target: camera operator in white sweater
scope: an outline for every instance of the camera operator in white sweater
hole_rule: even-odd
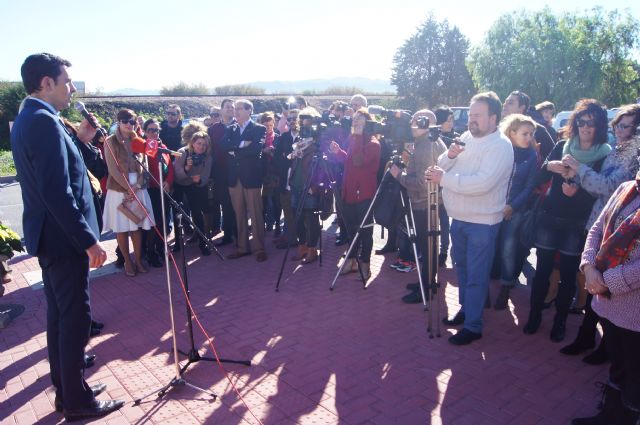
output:
[[[495,241],[504,213],[510,176],[513,168],[514,156],[511,142],[496,128],[501,118],[502,105],[495,92],[479,93],[471,99],[468,123],[469,131],[463,134],[458,142],[452,143],[448,151],[439,157],[437,166],[426,171],[426,178],[441,185],[444,205],[452,220],[451,231],[453,258],[458,279],[460,310],[451,320],[444,318],[444,324],[453,326],[464,324],[464,328],[448,340],[454,345],[465,345],[482,337],[482,315],[489,284],[489,275],[495,248]]]

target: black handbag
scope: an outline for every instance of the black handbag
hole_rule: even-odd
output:
[[[541,211],[541,204],[546,195],[544,196],[538,196],[533,206],[524,212],[524,217],[519,230],[519,240],[522,246],[523,246],[527,249],[531,249],[535,243],[538,224],[538,218]]]

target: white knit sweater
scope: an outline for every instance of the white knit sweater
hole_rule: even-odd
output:
[[[501,222],[503,218],[503,211],[505,207],[509,182],[514,162],[514,156],[511,141],[498,130],[482,138],[476,138],[466,131],[461,137],[461,141],[466,143],[465,150],[453,159],[449,159],[447,151],[438,158],[438,164],[445,172],[441,180],[442,194],[445,207],[449,216],[459,221],[481,224],[493,225]]]

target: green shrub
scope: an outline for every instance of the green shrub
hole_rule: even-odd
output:
[[[10,149],[9,133],[9,122],[14,121],[18,113],[19,106],[21,102],[27,95],[22,84],[13,82],[0,81],[0,150],[5,150]]]

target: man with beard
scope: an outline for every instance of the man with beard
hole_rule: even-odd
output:
[[[446,317],[443,322],[451,326],[464,324],[464,328],[455,335],[449,338],[449,342],[456,345],[465,345],[481,338],[483,325],[482,316],[489,284],[489,275],[495,248],[495,240],[503,217],[510,175],[514,161],[513,149],[510,140],[496,128],[501,118],[502,104],[494,92],[479,93],[471,99],[468,122],[469,131],[463,134],[438,160],[438,166],[427,169],[426,179],[438,183],[442,188],[442,195],[446,210],[453,221],[450,229],[454,262],[458,279],[460,310],[450,321]]]
[[[165,145],[171,150],[175,151],[179,150],[182,146],[181,131],[182,133],[182,115],[180,106],[175,104],[169,104],[165,112],[166,119],[161,122],[160,138]]]

